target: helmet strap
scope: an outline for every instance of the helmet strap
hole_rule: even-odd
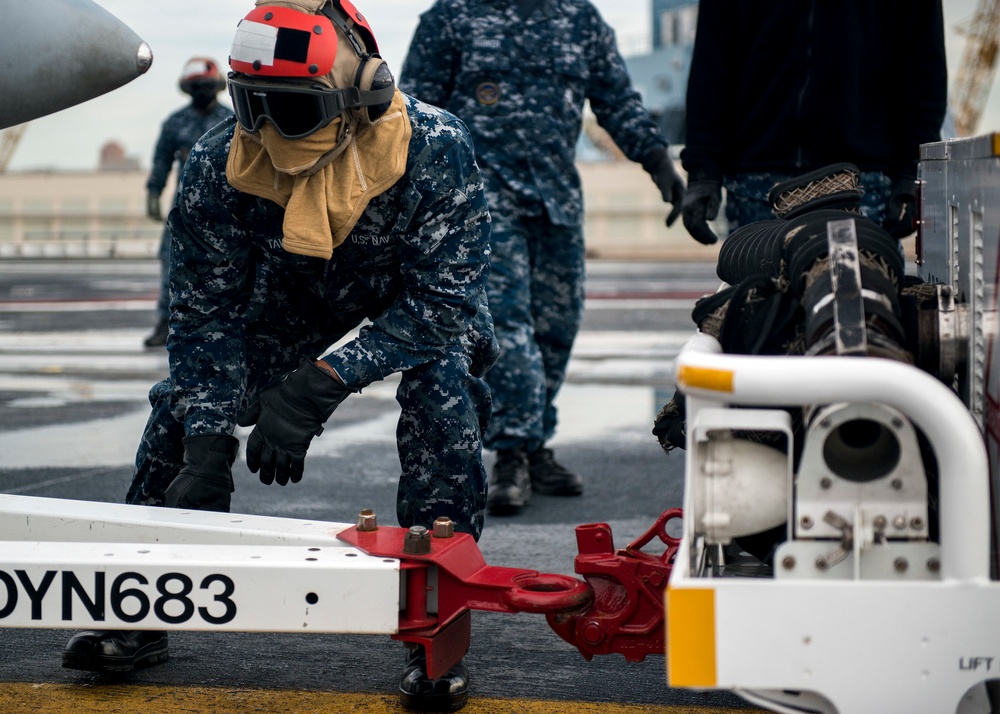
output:
[[[355,137],[358,124],[358,120],[353,112],[343,112],[336,142],[332,148],[319,157],[314,165],[301,174],[305,176],[314,175],[330,164],[341,154],[346,150],[351,141]]]
[[[344,36],[348,39],[359,58],[365,58],[368,54],[365,47],[363,47],[360,40],[357,35],[348,25],[343,15],[339,12],[334,10],[330,2],[321,9],[320,13],[328,18],[335,26],[339,28]]]

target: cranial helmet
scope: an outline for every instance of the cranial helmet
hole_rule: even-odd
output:
[[[210,87],[214,94],[225,88],[226,82],[215,61],[206,57],[193,57],[186,62],[179,81],[179,88],[186,94],[193,94],[196,88],[205,88]]]
[[[230,55],[229,87],[237,118],[245,130],[256,131],[266,118],[286,138],[293,139],[305,137],[325,127],[340,116],[350,119],[350,123],[374,121],[388,109],[395,91],[393,75],[378,53],[377,43],[367,21],[349,0],[291,0],[284,2],[257,0],[255,8],[239,22]]]

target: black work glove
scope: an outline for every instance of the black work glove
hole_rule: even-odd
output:
[[[721,202],[721,182],[710,180],[692,182],[688,187],[684,197],[683,206],[683,224],[693,238],[702,244],[709,245],[716,243],[718,239],[707,223],[717,218]]]
[[[684,201],[685,189],[683,180],[677,172],[665,146],[664,148],[651,151],[642,158],[642,166],[649,173],[660,192],[664,202],[672,204],[672,209],[667,217],[665,222],[668,227],[673,225],[681,212],[681,207]]]
[[[151,192],[147,194],[146,209],[147,217],[155,221],[163,221],[160,205],[160,195]]]
[[[323,425],[339,405],[352,392],[333,376],[310,361],[304,361],[297,369],[288,373],[275,385],[263,390],[237,422],[242,426],[256,425],[248,439],[246,458],[248,468],[254,473],[260,471],[259,480],[265,484],[277,483],[283,486],[289,482],[298,483],[303,475],[305,455],[312,438],[323,432]]]
[[[884,228],[891,236],[897,239],[905,238],[914,232],[915,226],[917,206],[916,193],[916,181],[912,178],[902,178],[894,182],[889,200]]]
[[[165,502],[166,507],[211,511],[229,512],[234,485],[231,468],[239,449],[239,439],[229,434],[207,434],[184,437],[183,442],[184,448],[183,465],[178,474],[166,489]]]

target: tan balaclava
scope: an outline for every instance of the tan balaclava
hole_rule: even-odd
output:
[[[388,109],[373,119],[370,107],[346,110],[326,127],[300,139],[284,139],[268,120],[255,132],[249,132],[237,123],[227,165],[227,180],[237,190],[274,201],[285,208],[283,247],[291,253],[329,259],[334,248],[344,241],[372,199],[396,183],[405,171],[411,129],[402,95],[396,90]],[[374,75],[384,63],[377,57],[359,57],[354,45],[339,27],[320,15],[326,23],[333,24],[338,40],[333,69],[327,75],[311,78],[308,82],[334,88],[357,86],[363,90],[371,87]],[[281,7],[316,15],[330,0],[295,0],[284,2],[256,1],[256,7]],[[350,15],[355,8],[344,2],[346,24],[350,29],[356,26]],[[364,40],[356,36],[354,40],[363,46]],[[247,73],[242,79],[252,79],[254,75]]]

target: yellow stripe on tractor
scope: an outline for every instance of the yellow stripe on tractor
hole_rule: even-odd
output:
[[[670,687],[715,687],[717,682],[716,661],[715,606],[714,589],[673,588],[668,586],[666,594],[667,629],[667,674]]]

